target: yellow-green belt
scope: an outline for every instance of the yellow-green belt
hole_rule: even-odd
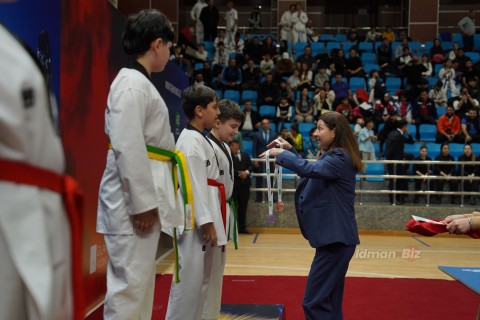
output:
[[[177,170],[180,174],[182,191],[184,203],[184,226],[185,230],[190,230],[195,227],[193,193],[185,156],[182,152],[178,150],[172,151],[159,148],[148,145],[146,145],[147,153],[149,159],[166,162],[172,162],[172,177],[174,190],[178,189]],[[176,229],[175,227],[173,240],[175,252],[175,277],[174,279],[175,283],[179,283],[179,267],[178,258],[177,235]],[[187,210],[187,205],[191,205],[191,223],[187,227],[187,218],[186,214]],[[109,143],[109,149],[113,149],[111,143]],[[176,192],[174,196],[177,196]]]
[[[231,197],[225,201],[229,204],[233,212],[234,217],[233,236],[234,248],[237,249],[238,249],[238,245],[237,224],[237,213],[236,204],[233,198]],[[230,237],[230,223],[229,226],[228,234]]]

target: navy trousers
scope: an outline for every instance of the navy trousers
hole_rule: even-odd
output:
[[[345,277],[349,263],[355,251],[356,245],[345,245],[341,243],[334,243],[316,249],[316,253],[311,267],[307,281],[303,304],[304,313],[307,320],[339,320],[343,319],[342,305]]]

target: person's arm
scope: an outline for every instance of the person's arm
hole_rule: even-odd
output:
[[[464,34],[466,33],[466,30],[464,26],[467,22],[468,23],[467,19],[469,18],[465,17],[461,19],[458,23],[459,24],[457,24],[460,29],[463,35]]]

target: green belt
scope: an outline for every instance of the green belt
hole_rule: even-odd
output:
[[[233,234],[234,248],[237,249],[238,249],[238,245],[237,226],[237,213],[236,204],[233,198],[231,196],[226,202],[231,206],[234,216],[234,230]],[[229,223],[228,234],[228,238],[230,235],[230,225]]]

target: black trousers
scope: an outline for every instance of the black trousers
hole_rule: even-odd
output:
[[[233,196],[237,206],[237,216],[238,228],[239,232],[245,231],[246,229],[246,218],[248,202],[250,197],[250,187],[242,187],[244,188],[239,188],[234,190]]]

